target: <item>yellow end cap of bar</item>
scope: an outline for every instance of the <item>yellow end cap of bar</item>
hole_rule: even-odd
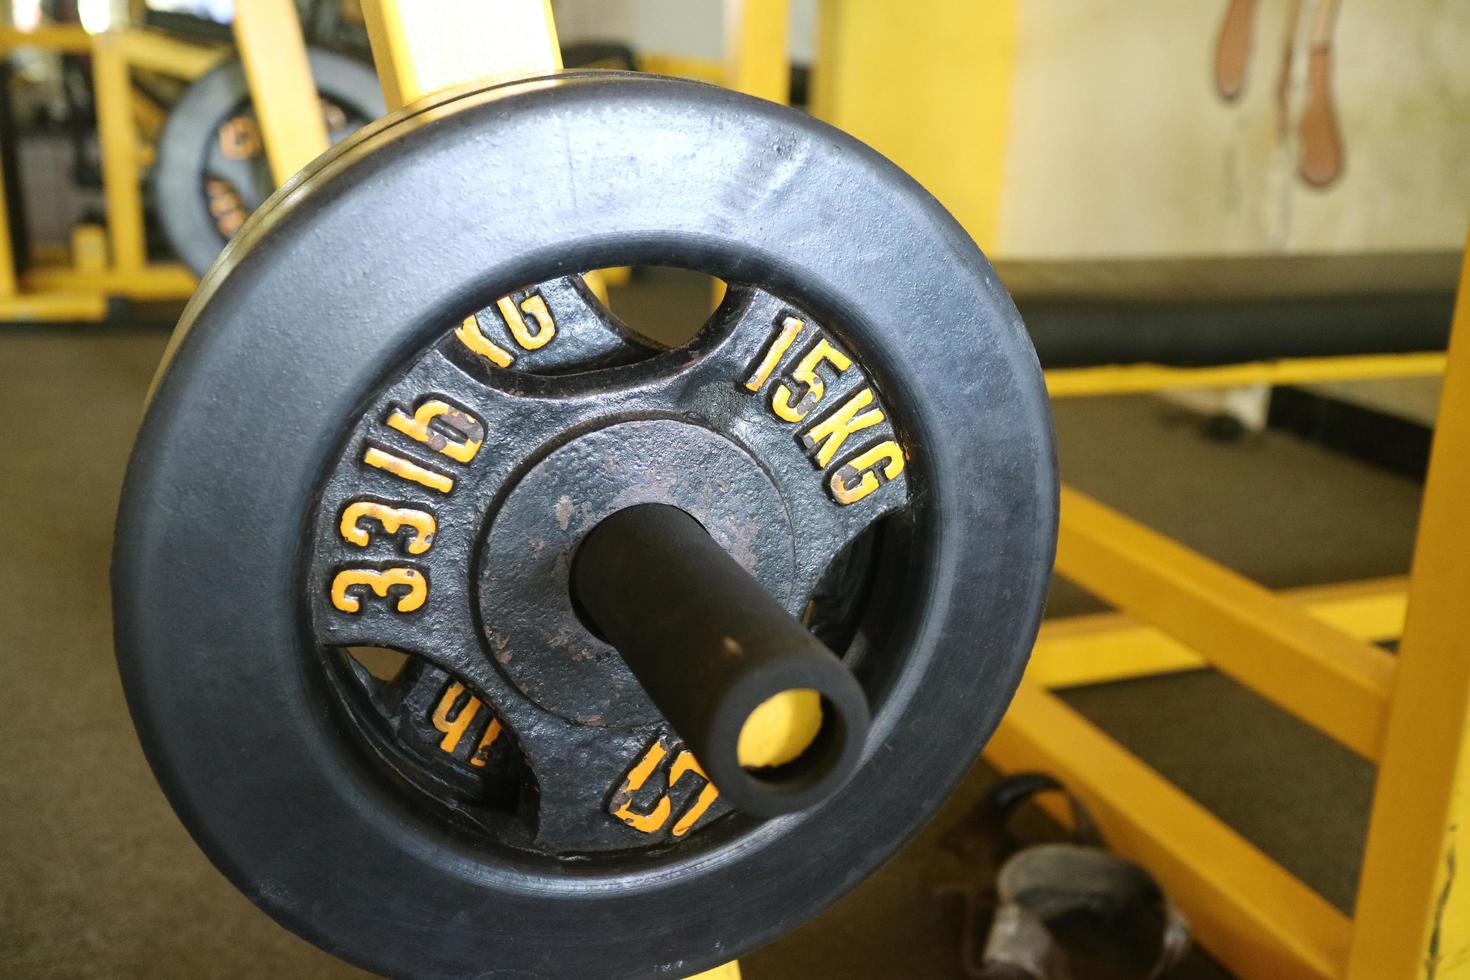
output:
[[[811,689],[788,689],[768,698],[753,710],[741,728],[737,744],[737,755],[742,768],[774,767],[794,761],[813,743],[822,724],[821,698],[818,692]]]

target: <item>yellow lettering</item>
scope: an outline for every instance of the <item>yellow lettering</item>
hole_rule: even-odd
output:
[[[687,773],[691,773],[703,780],[704,784],[695,802],[691,805],[674,825],[671,831],[672,835],[677,838],[683,837],[699,820],[718,797],[718,791],[689,751],[685,750],[679,753],[669,771],[669,784],[671,789]]]
[[[464,685],[454,681],[444,692],[432,715],[432,723],[444,736],[440,743],[441,750],[452,754],[479,711],[482,702],[472,695],[451,719],[450,714],[461,695],[465,693]]]
[[[654,743],[629,773],[612,802],[619,805],[609,810],[614,816],[629,826],[646,834],[656,833],[666,825],[672,814],[673,805],[668,791],[662,794],[651,810],[643,814],[632,806],[632,798],[645,784],[669,752],[660,740]],[[669,792],[687,775],[697,777],[703,784],[697,797],[674,824],[670,833],[677,838],[688,833],[719,796],[718,792],[689,750],[681,749],[670,763],[667,779]]]
[[[772,373],[804,328],[805,324],[802,320],[789,316],[784,319],[781,330],[772,340],[758,366],[745,383],[745,387],[752,392],[758,391],[766,382]]]
[[[827,418],[813,427],[803,438],[807,447],[816,449],[815,458],[819,467],[825,467],[851,434],[881,423],[885,417],[879,408],[857,415],[859,411],[874,402],[871,388],[864,387]]]
[[[529,296],[520,303],[519,307],[507,296],[497,301],[497,307],[518,345],[528,352],[539,349],[555,339],[556,325],[543,298],[538,294]],[[521,311],[533,317],[537,324],[537,332],[531,333]]]
[[[395,406],[386,421],[388,426],[450,458],[462,463],[470,462],[481,447],[484,436],[484,426],[473,416],[439,399],[426,399],[410,414]],[[447,436],[444,429],[453,434]]]
[[[445,494],[451,493],[455,482],[449,477],[421,466],[407,459],[372,446],[368,446],[364,453],[363,460],[367,465],[384,470],[394,475]]]
[[[804,419],[809,412],[822,398],[825,392],[824,381],[816,370],[823,361],[831,363],[838,373],[845,372],[851,365],[851,360],[842,352],[833,346],[824,338],[817,343],[801,360],[793,373],[793,380],[807,386],[808,390],[794,407],[791,402],[792,391],[784,384],[778,386],[773,393],[771,407],[775,415],[788,422],[798,422]]]
[[[367,547],[372,539],[371,533],[358,525],[362,517],[376,520],[388,534],[395,534],[405,527],[410,530],[405,547],[409,555],[420,555],[430,550],[436,527],[435,517],[427,512],[414,508],[399,508],[373,501],[359,500],[348,505],[343,511],[339,525],[340,534],[344,540],[359,547]]]
[[[852,459],[832,475],[829,485],[834,498],[844,506],[858,502],[878,489],[881,483],[895,479],[903,472],[905,463],[902,451],[894,440],[888,440],[871,448]],[[855,488],[846,479],[845,474],[862,474],[858,484]],[[881,462],[882,481],[873,470]]]
[[[471,727],[482,706],[482,701],[470,694],[464,704],[452,718],[450,714],[455,704],[467,690],[460,682],[453,682],[446,689],[436,707],[431,719],[436,729],[445,735],[439,746],[442,751],[450,754],[454,753],[467,730]],[[474,752],[469,761],[474,767],[485,767],[490,749],[502,731],[499,721],[492,717]]]
[[[497,367],[506,368],[512,364],[514,359],[510,353],[484,336],[475,315],[469,315],[455,331],[455,335],[465,347],[474,353],[484,357]]]
[[[428,594],[428,585],[425,576],[413,568],[399,566],[385,569],[364,568],[360,567],[343,569],[337,573],[331,585],[330,592],[333,605],[342,612],[355,614],[360,611],[361,601],[357,595],[349,594],[348,590],[365,586],[379,597],[387,599],[392,588],[401,590],[394,608],[401,613],[413,612],[423,606]]]
[[[470,760],[471,765],[477,767],[485,767],[489,758],[491,748],[501,733],[502,727],[498,719],[492,718],[473,755]]]
[[[662,795],[652,811],[645,814],[638,813],[632,806],[632,795],[641,788],[668,752],[661,743],[655,742],[629,774],[614,799],[624,801],[611,813],[626,824],[643,833],[656,833],[668,819],[672,806],[667,794]]]
[[[219,126],[218,139],[221,152],[226,159],[235,160],[249,159],[262,155],[263,145],[260,129],[255,119],[247,116],[235,116]]]
[[[229,237],[243,224],[246,214],[240,198],[231,185],[218,179],[211,179],[206,182],[206,193],[209,212],[215,218],[216,226],[223,236]]]

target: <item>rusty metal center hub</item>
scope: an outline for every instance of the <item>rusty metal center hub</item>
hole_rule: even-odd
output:
[[[677,506],[699,520],[712,537],[789,609],[799,613],[802,597],[793,597],[794,554],[790,517],[776,486],[752,457],[728,439],[699,425],[661,419],[618,423],[576,438],[548,454],[517,483],[493,517],[478,565],[478,606],[488,651],[503,672],[522,693],[542,707],[576,723],[595,727],[641,725],[659,720],[659,712],[612,646],[587,629],[574,607],[569,587],[570,567],[579,543],[602,519],[623,508],[648,502]]]

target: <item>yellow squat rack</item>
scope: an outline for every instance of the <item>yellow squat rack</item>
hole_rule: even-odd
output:
[[[1242,977],[1374,980],[1470,978],[1470,881],[1461,865],[1470,855],[1470,497],[1470,264],[1464,263],[1448,352],[1197,369],[1086,369],[1048,373],[1054,397],[1149,390],[1180,385],[1431,374],[1444,367],[1444,381],[1411,576],[1277,594],[1070,488],[1063,488],[1057,572],[1117,608],[1118,613],[1053,620],[1044,625],[1022,686],[985,756],[1002,771],[1043,770],[1057,775],[1090,806],[1110,844],[1148,867],[1191,917],[1201,945]],[[1051,689],[1179,671],[1211,665],[1377,765],[1378,777],[1355,913],[1349,918],[1051,693]],[[1374,644],[1399,638],[1397,656]]]
[[[36,257],[17,278],[15,244],[7,217],[4,186],[0,180],[0,321],[94,321],[106,318],[111,297],[142,301],[179,300],[191,294],[197,282],[182,264],[149,262],[146,253],[143,206],[138,174],[143,158],[135,114],[143,105],[133,97],[130,72],[135,68],[191,80],[211,69],[223,53],[218,47],[190,43],[150,31],[122,29],[91,34],[75,25],[50,26],[24,33],[0,23],[0,59],[18,48],[35,48],[70,55],[91,56],[107,226],[81,225],[72,232],[69,254]]]
[[[1045,770],[1058,776],[1090,805],[1111,845],[1148,866],[1188,913],[1203,948],[1243,978],[1470,979],[1470,493],[1470,270],[1463,260],[1449,351],[1285,359],[1196,369],[1144,364],[1050,370],[1046,379],[1053,398],[1153,392],[1167,389],[1445,375],[1411,576],[1277,594],[1070,488],[1063,491],[1057,572],[1117,608],[1118,612],[1046,622],[1024,683],[985,755],[1002,771]],[[1218,669],[1377,765],[1379,773],[1354,916],[1345,915],[1054,695],[1052,689],[1208,666]],[[921,17],[910,4],[822,0],[812,91],[816,114],[866,139],[929,183],[984,247],[996,238],[1004,191],[1004,159],[1023,0],[927,0]],[[1012,291],[1055,278],[1055,271],[999,258],[996,268]],[[1251,258],[1245,276],[1298,268],[1289,257]],[[1166,289],[1182,273],[1200,279],[1196,262],[1176,262],[1153,285]],[[1390,274],[1413,281],[1426,272],[1396,260]],[[1113,271],[1099,262],[1091,283],[1108,282]],[[1374,644],[1400,638],[1397,656]]]

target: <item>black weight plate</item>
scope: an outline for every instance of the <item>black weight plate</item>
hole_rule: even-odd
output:
[[[232,59],[212,69],[190,85],[170,111],[158,142],[152,182],[157,211],[166,239],[178,258],[197,274],[203,274],[229,239],[210,207],[227,202],[246,215],[266,199],[275,187],[257,134],[243,63]],[[318,48],[307,50],[312,73],[328,119],[329,137],[335,143],[365,123],[383,115],[385,107],[373,68],[355,59]],[[250,146],[232,154],[223,153],[221,127],[232,120],[242,120],[251,130]]]
[[[656,743],[678,759],[684,747],[614,648],[587,627],[572,601],[569,571],[586,534],[607,515],[637,503],[665,503],[687,512],[793,616],[805,613],[835,556],[887,514],[906,511],[912,488],[901,471],[848,505],[836,500],[827,483],[870,447],[899,448],[885,396],[856,359],[797,402],[811,422],[794,424],[775,415],[773,397],[788,376],[799,391],[800,364],[823,351],[844,362],[843,343],[804,310],[748,284],[731,283],[721,306],[696,338],[681,349],[613,369],[528,377],[520,365],[550,355],[555,361],[621,331],[593,308],[575,303],[557,280],[520,291],[451,332],[367,404],[321,490],[307,579],[315,634],[330,651],[359,645],[384,646],[433,661],[483,695],[519,741],[535,780],[534,802],[521,809],[522,830],[542,853],[569,854],[641,849],[708,830],[722,815],[696,781],[707,775],[717,787],[715,802],[791,793],[802,780],[788,769],[782,791],[756,782],[727,753],[699,751],[700,775],[676,783],[673,824],[658,819],[657,797],[631,800],[641,817],[622,808],[621,787]],[[822,421],[867,398],[866,425],[819,467],[811,459]],[[369,584],[390,582],[422,596],[407,610],[374,599]],[[419,441],[405,411],[433,410],[444,441]],[[533,349],[525,352],[504,318],[518,296],[539,328],[516,318]],[[414,523],[415,554],[403,529],[391,533],[368,512]],[[807,775],[836,762],[843,756],[821,752],[808,759]],[[753,389],[730,378],[749,378],[752,361],[770,365]],[[762,352],[785,337],[786,355],[771,364]],[[540,305],[549,298],[548,310],[584,310],[588,317],[546,316]],[[502,826],[499,841],[513,842],[516,828]],[[806,784],[815,797],[827,794],[818,779]],[[658,616],[660,603],[651,601],[639,615]]]
[[[190,304],[138,438],[121,505],[113,573],[119,666],[140,736],[162,786],[201,846],[242,890],[284,924],[330,951],[379,972],[401,975],[599,976],[687,975],[736,957],[815,914],[893,853],[943,800],[995,727],[1019,678],[1039,620],[1056,534],[1056,484],[1045,389],[1016,311],[981,254],[955,221],[909,177],[857,141],[796,112],[711,87],[651,77],[590,72],[459,92],[368,129],[341,145],[247,223]],[[766,290],[816,315],[862,363],[890,407],[908,453],[907,563],[889,574],[888,629],[856,667],[874,709],[874,726],[860,769],[835,797],[801,814],[760,823],[735,813],[739,832],[697,834],[663,853],[566,862],[469,838],[412,803],[365,760],[328,687],[305,609],[307,542],[324,476],[367,403],[451,325],[523,285],[614,264],[683,265]]]

